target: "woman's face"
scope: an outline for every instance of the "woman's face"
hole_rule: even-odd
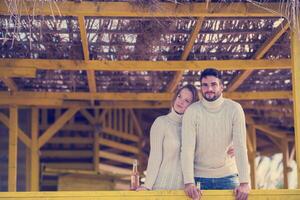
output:
[[[176,112],[180,114],[183,114],[187,108],[192,102],[193,96],[191,91],[185,88],[180,91],[175,100],[174,103],[173,107]]]

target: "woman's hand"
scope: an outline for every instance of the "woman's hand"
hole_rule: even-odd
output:
[[[230,157],[234,157],[235,155],[233,146],[230,146],[228,150],[227,149],[227,153]]]

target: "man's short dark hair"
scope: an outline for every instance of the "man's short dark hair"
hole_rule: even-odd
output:
[[[222,79],[220,71],[216,70],[218,69],[210,68],[208,68],[204,70],[201,72],[200,79],[200,83],[202,80],[202,79],[207,77],[208,76],[213,76],[219,79],[220,79],[221,83],[222,81]]]

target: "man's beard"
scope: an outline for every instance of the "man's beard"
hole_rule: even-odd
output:
[[[213,96],[208,98],[208,96],[207,98],[205,94],[203,95],[202,95],[204,99],[210,102],[217,100],[221,95],[221,93],[214,93],[214,95]],[[209,93],[211,93],[210,91]]]

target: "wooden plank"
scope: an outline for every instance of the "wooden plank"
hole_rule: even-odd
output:
[[[186,200],[188,199],[186,195],[183,190],[173,190],[169,191],[165,190],[155,190],[153,191],[138,191],[140,192],[132,191],[82,191],[52,192],[10,192],[8,193],[4,192],[0,193],[0,199],[7,200],[7,199],[16,200],[30,199],[53,200],[88,200],[105,199],[112,200],[126,200],[130,199],[139,200],[145,199],[150,200],[164,199],[165,200]],[[300,192],[299,190],[292,189],[288,190],[275,189],[273,190],[251,190],[249,194],[249,200],[268,200],[272,199],[277,200],[299,200]],[[231,190],[203,190],[203,200],[234,200],[235,198]]]
[[[69,2],[58,2],[54,5],[50,6],[42,6],[38,9],[34,9],[34,3],[27,2],[26,6],[21,6],[18,10],[18,14],[27,15],[34,12],[37,15],[47,15],[54,16],[52,15],[75,16],[99,16],[122,17],[252,17],[273,17],[275,16],[280,17],[282,16],[280,8],[284,7],[285,4],[273,3],[264,3],[263,6],[257,6],[251,3],[230,3],[232,4],[224,3],[210,3],[210,9],[207,9],[206,2],[200,3],[177,4],[168,2],[164,3],[159,2],[155,2],[155,6],[143,6],[129,2],[89,2],[83,1],[80,3],[67,1]],[[0,14],[5,15],[9,15],[10,13],[7,8],[5,3],[1,0],[0,7]],[[272,10],[275,12],[269,12],[266,10]],[[59,8],[57,10],[55,5]]]
[[[51,138],[48,142],[48,143],[55,144],[91,144],[93,143],[93,139],[92,138],[84,137],[86,138],[80,137],[55,137]]]
[[[41,153],[41,157],[44,158],[89,158],[93,157],[93,152],[89,150],[43,150]]]
[[[266,133],[266,134],[276,138],[283,139],[286,137],[286,133],[282,131],[272,128],[266,125],[261,125],[257,124],[256,123],[255,128],[260,130]]]
[[[23,77],[24,78],[35,78],[36,76],[36,69],[34,68],[20,68],[22,67],[15,69],[17,68],[9,67],[1,67],[0,70],[0,77],[9,78]]]
[[[31,124],[31,170],[31,178],[30,191],[39,191],[39,185],[40,181],[39,177],[40,173],[40,154],[38,145],[39,129],[39,112],[38,108],[34,107],[33,109],[32,107]]]
[[[183,52],[181,56],[181,60],[187,60],[189,55],[196,40],[198,36],[200,30],[202,26],[204,19],[205,18],[198,18],[196,21],[195,26],[185,47]],[[180,71],[176,72],[173,78],[167,87],[167,91],[172,92],[174,91],[181,80],[183,75],[184,71]]]
[[[11,106],[9,109],[9,137],[8,166],[8,190],[9,192],[13,192],[17,191],[17,160],[18,140],[18,108],[15,106]]]
[[[107,173],[121,175],[125,175],[129,176],[131,174],[131,170],[123,168],[110,165],[104,164],[99,164],[99,169],[100,173]]]
[[[39,139],[38,141],[39,147],[40,148],[52,137],[53,137],[58,130],[72,117],[73,117],[75,113],[80,109],[78,108],[71,108],[65,112],[60,118],[55,121],[55,123],[50,126],[43,134]]]
[[[300,188],[300,57],[299,59],[300,51],[300,39],[299,34],[300,36],[299,30],[294,30],[291,41],[292,45],[291,51],[292,53],[292,62],[293,62],[292,66],[292,70],[293,90],[293,100],[294,120],[295,141],[296,149],[296,159],[297,163],[298,185],[299,190]]]
[[[117,142],[106,139],[101,138],[99,142],[99,144],[110,147],[121,150],[128,152],[134,153],[137,154],[139,153],[139,149],[133,146]]]
[[[27,99],[17,98],[13,98],[7,97],[9,98],[0,98],[0,105],[4,105],[5,106],[9,105],[26,106],[59,106],[59,107],[63,105],[63,100],[59,99],[52,99],[42,98],[38,98],[30,99],[32,98]]]
[[[134,159],[130,157],[124,156],[109,152],[105,151],[100,151],[98,155],[100,156],[98,157],[104,158],[115,161],[128,164],[132,165],[131,164],[133,163]]]
[[[135,135],[127,133],[128,132],[125,132],[113,129],[109,127],[103,127],[102,131],[106,133],[111,135],[116,136],[123,139],[128,140],[135,142],[139,142],[139,137]]]
[[[290,59],[285,59],[267,60],[263,59],[253,60],[209,60],[187,61],[127,61],[89,60],[80,60],[46,59],[0,59],[0,69],[9,66],[16,69],[21,68],[33,68],[47,70],[90,70],[113,71],[171,71],[194,70],[202,70],[209,67],[213,66],[220,70],[231,70],[264,69],[290,69],[292,64]]]
[[[274,32],[262,45],[256,52],[253,57],[255,59],[262,59],[263,57],[267,52],[279,39],[288,29],[289,28],[289,24],[285,19],[283,22],[283,25],[279,25],[277,29]],[[227,91],[231,92],[236,90],[252,73],[254,70],[255,69],[250,69],[243,72],[242,73],[242,74],[235,78],[229,86]]]

